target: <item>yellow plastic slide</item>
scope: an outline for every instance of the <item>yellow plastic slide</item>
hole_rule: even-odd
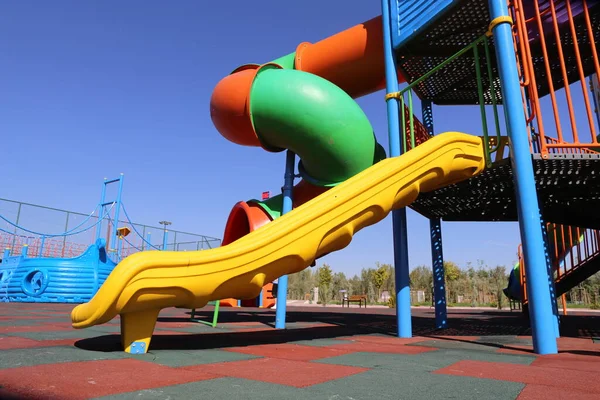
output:
[[[284,275],[298,272],[309,266],[317,257],[347,247],[356,232],[383,219],[391,210],[407,206],[417,198],[419,192],[427,192],[471,177],[484,169],[484,153],[481,139],[467,134],[451,132],[439,135],[399,157],[385,159],[334,188],[229,245],[209,250],[189,252],[151,251],[133,254],[119,263],[90,302],[76,306],[71,315],[73,328],[83,328],[108,322],[120,313],[121,318],[121,338],[125,351],[137,353],[147,351],[159,312],[167,307],[201,308],[210,301],[226,298],[255,298],[264,284]]]

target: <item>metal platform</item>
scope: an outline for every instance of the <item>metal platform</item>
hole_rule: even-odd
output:
[[[535,154],[532,157],[538,193],[544,221],[600,229],[600,164],[600,155],[592,154],[557,154],[544,159]],[[500,161],[473,178],[429,193],[422,193],[410,207],[424,216],[431,218],[440,218],[445,221],[517,221],[517,212],[513,181],[513,170],[508,158]]]
[[[418,34],[407,36],[396,48],[399,67],[409,83],[414,81],[483,35],[487,31],[490,20],[487,0],[463,0],[454,2],[442,9],[431,22],[417,30]],[[415,90],[421,99],[428,99],[439,105],[456,105],[479,104],[473,51],[469,51],[418,85]],[[579,77],[569,21],[565,17],[565,0],[555,0],[561,42],[569,83],[578,81]],[[570,0],[571,8],[585,76],[595,72],[587,26],[582,11],[582,0]],[[530,42],[539,96],[542,97],[549,93],[549,88],[537,24],[533,21],[528,26]],[[558,90],[564,86],[552,20],[544,16],[543,28],[553,79],[554,90]],[[587,4],[596,43],[600,43],[600,0],[588,0]],[[479,56],[481,67],[485,104],[491,104],[490,87],[490,80],[487,73],[487,60],[483,46],[479,46]],[[492,72],[492,84],[496,90],[497,103],[502,103],[497,71],[493,38],[490,40],[490,56],[489,61]],[[533,17],[535,13],[532,2],[525,0],[524,9],[527,18]],[[540,0],[540,8],[542,12],[548,7],[548,1]]]

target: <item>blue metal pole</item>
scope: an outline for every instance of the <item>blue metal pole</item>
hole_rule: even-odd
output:
[[[146,240],[148,244],[148,250],[152,250],[151,243],[151,232],[149,232],[148,234],[147,232],[146,238],[147,238]]]
[[[547,230],[546,223],[545,224],[542,217],[542,222],[541,226],[542,228],[542,234],[544,242],[545,255],[547,270],[547,275],[549,278],[550,296],[552,304],[554,319],[554,327],[555,335],[558,339],[560,336],[560,317],[558,309],[558,305],[554,279],[551,279],[554,275],[552,271],[553,263],[550,256],[550,243]]]
[[[493,29],[494,39],[505,114],[511,146],[511,160],[513,172],[521,236],[526,269],[526,276],[528,288],[529,308],[533,339],[534,351],[539,354],[557,354],[557,344],[554,329],[554,318],[552,306],[548,273],[543,241],[541,221],[532,161],[529,145],[527,127],[522,103],[521,92],[512,37],[511,24],[501,21]],[[509,17],[506,0],[489,0],[489,7],[492,20]]]
[[[439,218],[430,219],[431,248],[432,256],[433,282],[435,311],[435,325],[437,329],[442,329],[447,328],[447,306],[445,284],[445,277],[441,223]],[[422,100],[422,115],[424,125],[430,135],[434,135],[432,103],[430,100]]]
[[[118,189],[116,202],[115,207],[116,207],[114,221],[113,239],[112,237],[113,245],[113,249],[115,246],[115,244],[117,240],[118,234],[117,229],[118,229],[120,209],[121,207],[121,198],[122,194],[123,184],[124,175],[121,172],[119,179],[119,185]]]
[[[406,208],[392,211],[395,276],[397,324],[397,336],[404,338],[412,337],[412,329],[410,295],[407,227]],[[399,91],[399,85],[397,75],[396,60],[391,41],[391,29],[390,0],[381,0],[383,29],[386,87],[386,93],[393,93]],[[399,100],[391,97],[387,102],[389,146],[390,157],[396,157],[402,155],[402,148],[405,144],[401,146],[400,141]]]
[[[11,255],[11,249],[9,248],[5,248],[4,251],[3,256],[3,260],[6,260],[6,262]]]
[[[102,191],[100,203],[100,207],[99,211],[98,218],[102,218],[104,209],[104,206],[106,194],[106,184],[107,178],[104,178],[104,181],[102,185]],[[99,239],[101,235],[102,225],[102,221],[99,221],[99,222],[96,229],[96,236],[95,240]],[[108,245],[107,243],[107,247],[108,249]]]
[[[168,232],[165,228],[163,236],[163,245],[162,250],[165,251],[167,250],[168,238]]]
[[[295,165],[295,155],[292,151],[288,150],[286,156],[286,162],[284,179],[282,215],[291,211],[293,207],[293,189]],[[288,276],[285,275],[278,278],[277,296],[276,303],[276,329],[285,329],[286,319],[286,302],[287,298]]]

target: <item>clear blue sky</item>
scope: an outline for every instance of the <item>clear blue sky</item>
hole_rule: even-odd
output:
[[[101,179],[125,173],[124,201],[133,220],[153,225],[163,218],[173,222],[172,228],[221,237],[230,208],[237,201],[258,197],[264,189],[278,194],[283,181],[284,153],[270,154],[259,149],[238,146],[223,139],[210,122],[209,101],[213,87],[224,76],[241,64],[265,62],[289,53],[302,41],[316,41],[380,14],[379,2],[306,0],[302,2],[284,2],[276,0],[223,2],[180,0],[176,2],[138,0],[91,2],[56,0],[49,2],[23,0],[0,3],[0,55],[0,130],[2,137],[2,178],[0,197],[89,213],[98,201]],[[463,265],[483,259],[491,266],[513,264],[520,239],[516,223],[444,223],[445,258]],[[378,262],[392,262],[393,256],[390,217],[377,225],[361,231],[349,247],[322,259],[338,271],[355,273]],[[456,130],[481,135],[478,108],[433,107],[437,132]],[[431,263],[428,220],[409,210],[410,267]],[[385,105],[381,92],[357,100],[371,121],[380,142],[387,147],[387,126]]]

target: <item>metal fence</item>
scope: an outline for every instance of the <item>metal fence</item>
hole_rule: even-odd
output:
[[[98,225],[101,225],[100,237],[106,238],[109,254],[120,254],[122,258],[135,252],[147,250],[160,250],[191,251],[208,249],[220,246],[221,239],[204,235],[174,230],[166,230],[162,227],[133,223],[119,218],[119,224],[114,224],[110,215],[114,215],[109,204],[103,212],[98,208],[87,214],[27,203],[0,198],[0,245],[4,251],[8,249],[11,255],[21,254],[26,244],[29,257],[75,257],[83,253],[88,246],[96,239]],[[128,227],[131,233],[114,244],[111,240],[114,233],[115,225],[119,228]],[[106,218],[99,222],[100,215]]]

